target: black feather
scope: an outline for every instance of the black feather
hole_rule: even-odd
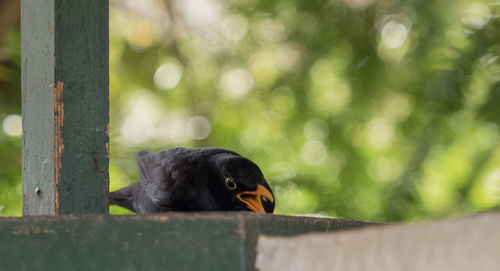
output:
[[[272,194],[270,187],[256,164],[232,151],[218,148],[204,148],[198,149],[177,148],[159,152],[154,154],[144,151],[138,153],[137,160],[140,181],[111,193],[109,198],[110,204],[115,204],[121,206],[137,213],[154,213],[170,211],[216,211],[249,210],[247,206],[236,198],[236,194],[245,191],[251,191],[256,189],[257,185],[262,185]],[[234,178],[239,188],[234,191],[228,190],[224,182],[227,177]],[[266,212],[272,213],[274,206],[274,201],[262,203]]]

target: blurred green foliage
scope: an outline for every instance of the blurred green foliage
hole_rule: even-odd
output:
[[[155,0],[112,1],[110,10],[111,190],[138,180],[134,154],[139,150],[156,151],[177,146],[197,147],[216,146],[234,150],[258,163],[277,195],[277,214],[317,214],[344,218],[385,221],[405,221],[495,209],[500,206],[500,64],[500,4],[494,1],[338,0],[227,1],[203,0],[165,1]],[[4,39],[0,54],[0,146],[0,215],[21,215],[21,138],[18,134],[20,108],[20,62],[19,29],[11,29]],[[112,207],[111,213],[124,213],[123,209]]]

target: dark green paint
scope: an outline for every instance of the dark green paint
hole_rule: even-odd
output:
[[[0,262],[0,270],[232,270],[253,270],[256,253],[255,248],[257,238],[260,234],[280,236],[286,236],[309,232],[317,232],[332,231],[371,225],[371,223],[319,218],[276,216],[278,215],[257,215],[249,213],[173,213],[161,215],[149,215],[109,216],[96,215],[75,217],[71,216],[48,217],[10,218],[0,219],[0,244],[0,254],[3,258]]]
[[[34,215],[108,213],[107,197],[109,180],[108,173],[107,129],[109,121],[108,26],[108,1],[98,0],[22,0],[22,55],[23,137],[23,215]],[[39,194],[34,193],[37,186],[41,189]]]

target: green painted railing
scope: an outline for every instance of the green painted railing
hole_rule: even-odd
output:
[[[329,232],[368,226],[374,223],[323,218],[299,217],[275,215],[259,215],[251,213],[173,213],[161,215],[143,215],[109,216],[102,215],[7,218],[0,219],[0,270],[189,270],[254,270],[256,254],[256,243],[259,235],[276,236],[288,236],[311,232]]]

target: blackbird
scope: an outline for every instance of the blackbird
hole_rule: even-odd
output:
[[[172,211],[250,211],[258,213],[273,213],[275,205],[274,195],[258,166],[248,159],[232,151],[219,148],[201,148],[197,149],[176,148],[153,153],[142,151],[137,154],[137,162],[139,170],[139,181],[109,194],[109,203],[118,205],[140,214],[147,214]]]

